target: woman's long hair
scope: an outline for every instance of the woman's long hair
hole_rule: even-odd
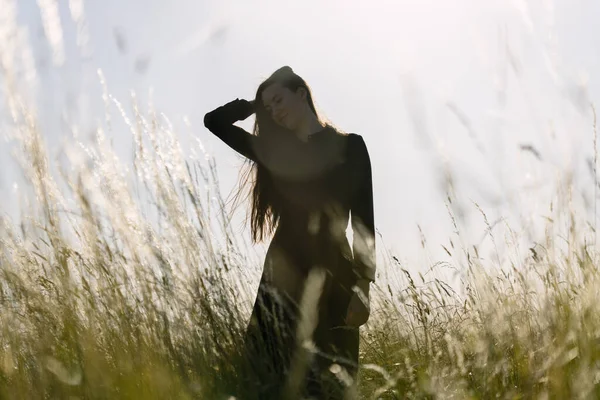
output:
[[[245,172],[240,176],[240,189],[237,198],[243,190],[247,189],[246,185],[251,185],[251,206],[250,219],[251,233],[253,242],[260,242],[273,232],[279,221],[281,209],[281,202],[277,195],[269,172],[263,164],[249,161]],[[275,123],[270,114],[265,108],[262,102],[262,91],[273,83],[278,83],[282,86],[294,92],[300,88],[304,88],[308,94],[306,100],[314,114],[318,117],[310,89],[305,80],[293,72],[289,66],[284,66],[276,71],[258,86],[254,102],[255,119],[253,134],[261,138],[262,143],[272,143],[283,135],[295,135],[292,131],[286,129]]]

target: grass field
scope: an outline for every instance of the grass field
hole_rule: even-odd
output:
[[[58,178],[51,173],[44,143],[34,118],[23,108],[16,108],[15,131],[16,154],[29,185],[21,189],[24,204],[20,220],[2,219],[0,238],[0,398],[94,398],[149,399],[180,398],[227,399],[235,393],[244,393],[245,370],[236,362],[253,292],[260,262],[245,255],[249,248],[238,240],[227,222],[227,207],[219,193],[214,160],[182,156],[175,135],[161,116],[141,113],[134,105],[129,124],[136,146],[133,164],[125,165],[114,153],[100,129],[91,145],[76,142],[66,152],[69,162]],[[447,253],[457,253],[464,262],[453,266],[462,276],[458,288],[419,274],[412,276],[393,256],[379,265],[396,284],[379,283],[373,290],[372,318],[362,331],[358,398],[556,399],[600,397],[600,329],[596,256],[586,241],[590,227],[576,225],[576,217],[567,210],[568,233],[558,239],[550,228],[545,242],[531,247],[527,256],[500,270],[491,261],[482,260],[476,247],[450,246]],[[494,236],[490,225],[491,241],[504,240]],[[453,243],[461,243],[459,231]]]
[[[92,140],[70,137],[59,162],[48,155],[45,128],[27,102],[18,80],[29,71],[11,70],[18,48],[9,28],[0,33],[0,83],[4,87],[2,133],[7,135],[26,184],[2,197],[19,196],[20,213],[9,213],[0,207],[0,399],[214,399],[253,398],[250,389],[253,378],[262,373],[241,360],[240,349],[261,266],[260,253],[247,244],[230,221],[230,208],[220,190],[216,163],[197,143],[183,151],[176,132],[166,117],[133,102],[122,105],[105,90],[106,116],[102,114]],[[448,193],[446,204],[456,232],[445,247],[448,260],[407,266],[380,247],[378,269],[382,277],[372,289],[372,317],[361,330],[361,361],[357,388],[348,397],[364,399],[600,399],[600,282],[595,223],[570,204],[573,188],[566,178],[556,196],[554,217],[548,219],[543,240],[530,240],[524,249],[517,246],[522,240],[506,224],[502,235],[480,206],[473,204],[485,225],[486,244],[493,250],[499,243],[515,252],[500,266],[499,260],[467,242],[453,214],[453,193]],[[134,145],[131,160],[118,157],[109,137],[129,134]],[[433,273],[424,273],[441,268],[455,272],[452,283]],[[1,10],[4,26],[17,17]],[[54,2],[37,2],[49,8]]]

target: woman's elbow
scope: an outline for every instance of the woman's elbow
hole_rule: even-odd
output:
[[[209,112],[205,114],[203,122],[205,127],[212,131],[212,129],[211,129],[213,126],[214,125],[211,112]]]

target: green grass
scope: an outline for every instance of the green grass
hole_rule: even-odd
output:
[[[232,227],[226,203],[220,193],[215,164],[194,145],[186,156],[169,121],[150,110],[144,115],[133,100],[131,114],[106,94],[107,109],[121,113],[134,141],[133,162],[122,161],[114,152],[107,136],[124,134],[106,120],[90,145],[73,138],[65,151],[66,163],[51,166],[38,122],[13,86],[11,71],[4,71],[5,103],[11,107],[13,142],[27,184],[21,188],[23,210],[18,219],[0,218],[0,399],[63,399],[227,399],[234,394],[251,396],[252,378],[261,373],[240,358],[241,343],[261,263]],[[369,323],[362,328],[361,359],[357,397],[368,399],[600,399],[600,315],[598,258],[589,238],[595,235],[595,224],[579,222],[581,217],[566,205],[549,221],[545,238],[522,256],[511,235],[499,238],[478,205],[492,249],[503,239],[516,255],[500,269],[496,257],[482,258],[479,247],[453,244],[466,242],[452,213],[453,196],[450,190],[447,207],[457,233],[446,250],[459,280],[449,285],[429,274],[412,274],[392,256],[382,255],[378,268],[384,277],[372,291],[373,311]],[[442,264],[431,263],[409,269],[425,272]]]
[[[35,398],[146,399],[182,398],[225,399],[234,393],[247,393],[248,374],[255,371],[239,362],[239,349],[248,314],[258,265],[232,232],[219,191],[214,164],[182,156],[173,132],[153,113],[144,118],[135,106],[131,129],[137,144],[134,164],[128,173],[99,132],[94,144],[71,151],[71,163],[59,182],[53,179],[39,132],[31,120],[16,124],[23,171],[29,182],[30,206],[19,221],[2,220],[0,242],[0,398]],[[436,279],[413,276],[392,257],[380,266],[394,284],[381,283],[374,289],[372,319],[362,330],[361,365],[358,390],[361,398],[558,399],[599,397],[600,366],[598,284],[600,278],[593,254],[589,253],[572,215],[568,215],[570,231],[561,247],[551,234],[511,267],[499,269],[494,262],[482,260],[476,248],[448,248],[448,254],[456,259],[462,282],[452,287]]]

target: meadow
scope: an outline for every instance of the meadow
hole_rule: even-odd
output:
[[[33,114],[17,102],[13,102],[13,145],[28,185],[20,189],[22,209],[18,220],[3,216],[0,230],[0,398],[96,398],[147,399],[182,398],[225,399],[248,391],[249,374],[261,372],[239,362],[242,336],[261,264],[229,224],[228,205],[219,189],[215,160],[200,151],[186,158],[167,117],[141,109],[132,97],[130,111],[107,93],[106,97],[127,124],[135,147],[132,165],[119,159],[100,128],[91,142],[75,141],[64,150],[67,161],[56,175],[51,173],[42,132]],[[565,207],[563,213],[569,226],[566,235],[555,235],[549,219],[545,243],[538,243],[505,268],[498,268],[493,259],[480,257],[477,246],[465,246],[459,228],[446,251],[464,261],[449,266],[460,274],[460,286],[446,284],[432,275],[410,273],[395,256],[380,251],[380,269],[388,277],[372,289],[372,318],[362,329],[361,365],[355,398],[384,399],[504,399],[599,398],[600,359],[597,256],[593,246],[593,225],[578,225],[574,210]],[[479,209],[492,243],[511,237],[496,237],[483,209]],[[453,220],[451,195],[447,197],[449,217]],[[440,265],[417,266],[423,272]]]
[[[8,27],[0,33],[0,75],[3,91],[2,145],[10,148],[23,180],[13,191],[2,193],[3,198],[18,198],[19,212],[0,207],[0,399],[253,399],[253,388],[259,378],[268,383],[268,376],[241,357],[242,340],[260,275],[262,250],[249,244],[232,219],[232,203],[219,184],[218,161],[197,141],[181,142],[182,132],[162,113],[136,99],[113,98],[100,71],[99,78],[105,110],[93,116],[99,123],[90,137],[64,130],[65,143],[59,157],[49,154],[46,138],[51,136],[21,84],[28,74],[25,55]],[[490,220],[485,208],[472,204],[484,226],[485,250],[473,244],[461,229],[460,217],[455,211],[456,192],[449,190],[444,200],[454,232],[443,245],[446,259],[432,259],[422,265],[407,265],[383,246],[378,247],[378,279],[371,291],[371,320],[362,328],[359,379],[349,399],[600,399],[600,316],[596,202],[585,211],[574,200],[578,188],[565,170],[552,201],[552,214],[546,218],[542,239],[525,237],[505,221]],[[131,156],[123,157],[110,140],[117,135],[133,143]],[[441,245],[422,238],[423,253]],[[342,368],[333,367],[342,382],[351,384]],[[2,10],[3,28],[16,18]],[[597,185],[597,151],[590,170]],[[510,250],[500,263],[498,246]],[[596,150],[596,123],[590,128]]]

